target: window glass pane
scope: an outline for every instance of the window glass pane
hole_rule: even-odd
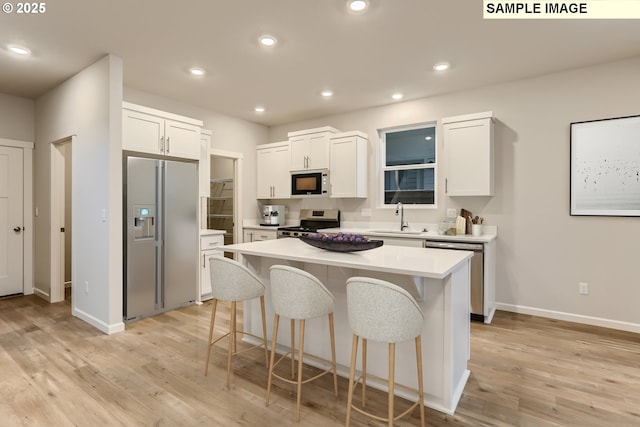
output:
[[[393,204],[400,202],[407,204],[434,204],[434,169],[430,168],[426,169],[419,169],[399,170],[385,171],[384,176],[384,194],[385,204]]]
[[[435,163],[436,159],[435,148],[435,127],[425,127],[425,128],[385,133],[386,166],[390,166],[420,164]]]

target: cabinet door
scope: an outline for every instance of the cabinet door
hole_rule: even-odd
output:
[[[254,232],[256,232],[252,229],[245,229],[243,233],[243,242],[245,243],[254,241]]]
[[[271,199],[276,198],[281,199],[290,198],[291,189],[289,168],[290,160],[290,155],[289,142],[283,143],[273,143],[278,145],[271,145],[267,148],[258,148],[256,151],[256,173],[257,181],[256,186],[258,199]]]
[[[129,110],[123,109],[123,124],[122,149],[127,150],[155,154],[163,154],[164,130],[164,120],[156,116]]]
[[[287,199],[291,197],[291,176],[289,171],[290,157],[289,145],[280,147],[276,148],[272,154],[272,165],[273,198],[282,199]]]
[[[200,145],[201,131],[200,127],[186,123],[170,120],[165,120],[165,155],[176,157],[198,160],[200,159]]]
[[[309,139],[306,135],[302,137],[299,137],[290,139],[290,169],[291,171],[308,169],[307,165],[307,161],[309,154]]]
[[[210,250],[206,251],[201,251],[200,280],[200,300],[210,299],[212,296],[212,291],[210,274],[210,270],[209,259],[214,256],[219,257],[223,257],[223,252],[219,250]]]
[[[493,196],[493,133],[492,122],[490,118],[444,124],[444,146],[447,160],[446,187],[446,193],[450,196]]]
[[[256,176],[257,180],[256,185],[256,197],[259,199],[269,199],[273,197],[273,173],[278,173],[274,171],[273,165],[270,165],[270,160],[272,159],[274,150],[272,149],[256,149]]]
[[[344,137],[331,139],[330,144],[330,170],[331,190],[330,194],[332,198],[358,198],[367,196],[367,186],[366,147],[367,141],[363,138],[356,136]]]
[[[307,166],[308,169],[322,169],[329,168],[329,154],[330,150],[329,145],[329,136],[326,132],[321,134],[314,134],[310,135],[308,145],[309,149],[308,153]]]

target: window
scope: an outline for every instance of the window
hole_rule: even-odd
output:
[[[435,207],[436,147],[435,123],[409,126],[384,130],[380,131],[382,159],[382,170],[380,188],[383,194],[382,200],[384,205],[394,205],[399,202],[406,204],[429,206]]]

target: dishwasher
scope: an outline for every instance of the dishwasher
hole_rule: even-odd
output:
[[[473,255],[471,259],[470,268],[470,316],[471,320],[484,322],[484,243],[470,243],[447,241],[427,241],[424,242],[424,248],[429,248],[472,251]]]

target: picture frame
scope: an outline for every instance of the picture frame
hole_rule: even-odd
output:
[[[640,115],[570,123],[570,216],[640,216]]]

